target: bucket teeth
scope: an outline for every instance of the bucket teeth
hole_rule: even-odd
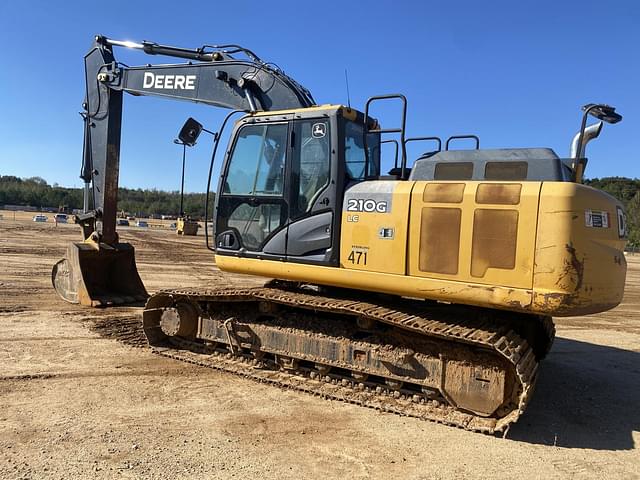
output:
[[[66,257],[58,262],[53,268],[52,275],[52,282],[55,289],[62,299],[71,303],[78,303],[86,306],[97,307],[103,307],[145,302],[149,296],[137,271],[135,260],[135,251],[132,245],[125,243],[119,243],[108,248],[101,248],[97,249],[93,246],[85,243],[73,243],[68,246]]]

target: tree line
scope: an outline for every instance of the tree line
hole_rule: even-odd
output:
[[[80,209],[83,204],[83,189],[62,187],[55,184],[50,186],[42,177],[20,178],[13,176],[0,176],[0,205],[20,205],[41,208],[51,207],[55,208]],[[178,215],[180,208],[180,194],[176,191],[169,192],[153,189],[137,189],[119,188],[118,197],[118,209],[139,217],[145,217],[153,215]],[[640,179],[632,179],[624,177],[606,177],[585,180],[586,184],[602,190],[614,196],[624,204],[626,210],[629,230],[629,247],[640,248]],[[184,196],[184,212],[195,218],[204,218],[205,193],[189,193]],[[210,213],[213,208],[214,193],[210,197]]]
[[[10,205],[31,206],[40,209],[53,208],[57,210],[66,210],[81,209],[83,205],[83,189],[63,187],[56,184],[50,185],[41,177],[20,178],[13,176],[0,176],[0,205]],[[153,189],[138,189],[118,188],[118,210],[123,211],[138,217],[148,217],[154,215],[178,215],[180,208],[180,192],[176,191],[171,192]],[[198,219],[204,217],[205,193],[185,193],[184,198],[184,213]],[[212,212],[214,196],[213,192],[210,196],[210,212]]]

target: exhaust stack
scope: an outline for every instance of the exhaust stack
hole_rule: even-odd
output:
[[[622,116],[615,112],[615,107],[604,104],[587,104],[581,108],[584,112],[580,130],[574,137],[571,146],[571,157],[573,161],[571,166],[574,173],[574,181],[577,183],[582,183],[585,169],[587,161],[584,155],[587,143],[598,136],[602,128],[604,122],[615,124],[622,120]],[[588,114],[601,121],[588,127],[586,125]]]
[[[570,154],[570,158],[576,159],[583,158],[585,153],[587,144],[592,140],[598,137],[601,132],[603,126],[603,122],[601,121],[585,128],[582,143],[580,147],[579,145],[582,132],[578,131],[573,138],[571,143]]]

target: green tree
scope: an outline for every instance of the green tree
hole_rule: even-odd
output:
[[[67,188],[56,185],[50,185],[40,177],[34,177],[23,179],[13,176],[0,176],[0,205],[6,204],[53,208],[66,207],[70,209],[81,209],[83,204],[83,190],[78,188]],[[180,195],[178,191],[167,192],[154,189],[134,189],[120,188],[118,192],[118,211],[123,211],[131,213],[137,216],[155,215],[178,215],[180,207]],[[185,213],[195,218],[202,218],[204,214],[205,193],[187,193],[184,198],[184,209]],[[209,213],[213,211],[214,193],[210,197]]]
[[[627,218],[629,229],[629,246],[633,248],[640,248],[640,191],[638,191],[628,204],[627,207]]]

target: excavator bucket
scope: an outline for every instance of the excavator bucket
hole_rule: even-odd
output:
[[[199,226],[198,222],[182,218],[178,218],[177,223],[176,232],[178,235],[193,236],[197,235],[198,230]]]
[[[134,247],[127,243],[118,243],[113,247],[101,245],[99,249],[88,243],[71,243],[68,247],[66,257],[55,264],[52,273],[52,283],[58,294],[66,301],[93,307],[101,307],[144,302],[149,296],[137,271],[135,260]]]

